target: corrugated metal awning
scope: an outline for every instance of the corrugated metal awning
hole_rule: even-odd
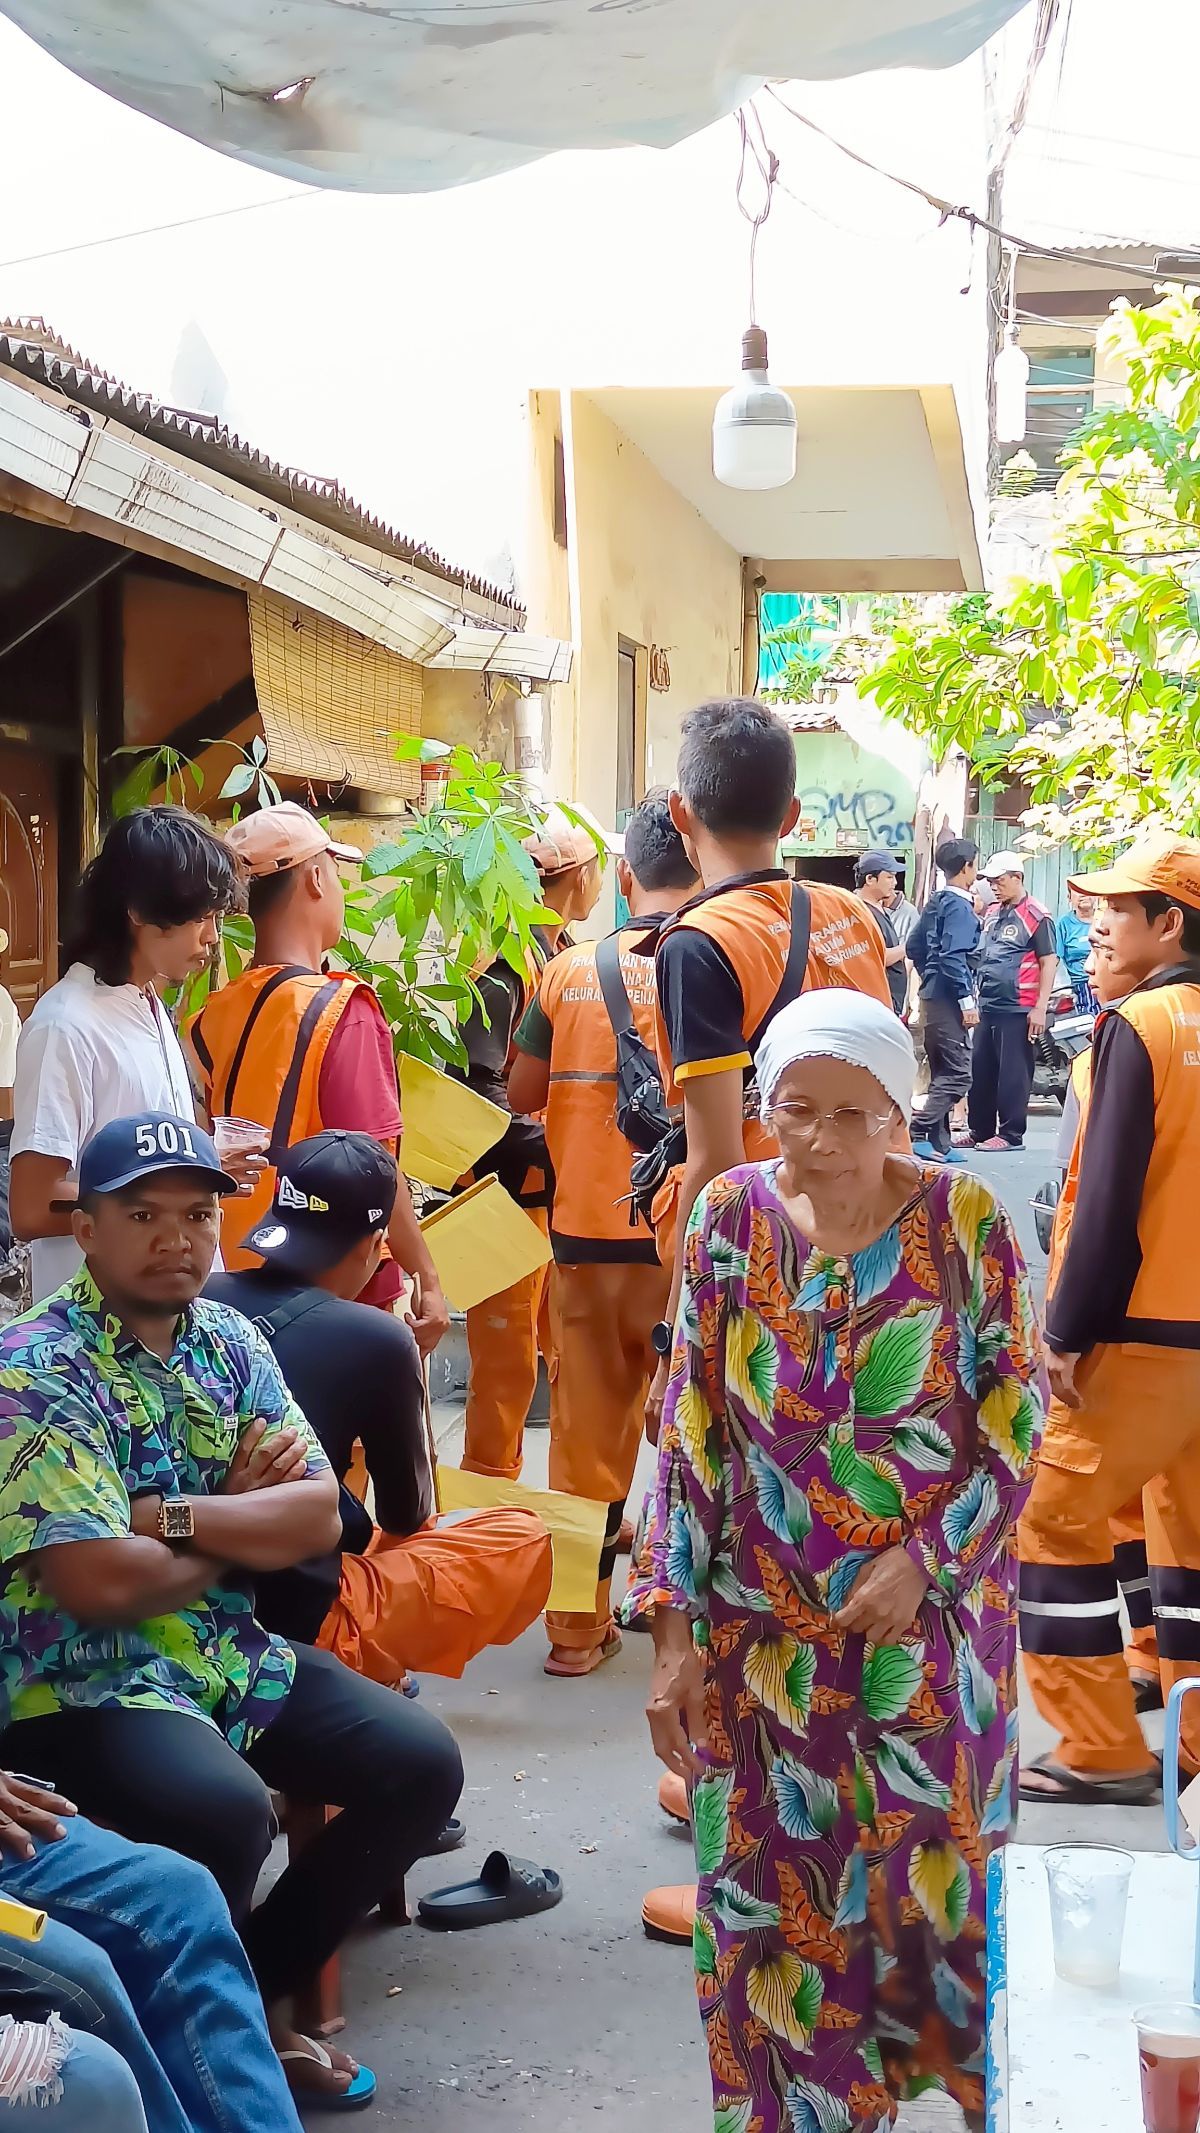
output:
[[[272,593],[255,590],[248,594],[254,682],[271,773],[360,788],[406,800],[417,797],[420,773],[416,762],[398,762],[393,751],[396,738],[421,733],[423,668],[324,616]]]

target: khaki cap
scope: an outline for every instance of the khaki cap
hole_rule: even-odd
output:
[[[1127,895],[1159,894],[1200,910],[1200,840],[1158,830],[1141,837],[1105,871],[1071,878],[1068,886],[1083,893],[1103,898]]]
[[[326,851],[339,860],[361,864],[364,856],[356,847],[335,843],[317,819],[295,802],[287,801],[251,813],[226,831],[226,841],[252,880],[290,870]]]
[[[605,830],[587,808],[572,801],[570,818],[558,804],[550,806],[540,833],[524,839],[525,847],[543,877],[551,877],[597,860],[602,850],[618,855],[623,854],[624,842],[619,834]]]

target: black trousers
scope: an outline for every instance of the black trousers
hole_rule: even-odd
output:
[[[44,1777],[88,1814],[132,1840],[160,1844],[205,1864],[222,1886],[267,2004],[301,1987],[338,1948],[348,1932],[432,1844],[459,1801],[463,1776],[457,1744],[442,1722],[396,1693],[354,1674],[329,1653],[297,1645],[295,1681],[277,1716],[243,1759],[214,1728],[183,1712],[111,1706],[62,1712],[18,1722],[3,1737],[6,1762]],[[307,1803],[326,1803],[343,1809],[285,1870],[253,1913],[250,1902],[273,1837],[270,1788]]]
[[[951,1146],[949,1119],[951,1111],[969,1089],[971,1078],[971,1044],[957,1002],[941,996],[928,996],[922,999],[922,1036],[930,1071],[930,1081],[922,1110],[913,1112],[913,1139],[926,1140],[938,1151],[944,1154]]]
[[[973,1038],[968,1115],[971,1137],[977,1144],[998,1134],[1013,1147],[1023,1144],[1034,1073],[1034,1050],[1028,1034],[1028,1011],[999,1014],[982,1013]]]

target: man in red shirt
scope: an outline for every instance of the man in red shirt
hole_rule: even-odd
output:
[[[239,1239],[265,1217],[271,1203],[275,1162],[284,1149],[329,1128],[369,1133],[401,1161],[402,1122],[391,1033],[374,989],[349,973],[326,970],[326,959],[341,937],[345,902],[337,862],[362,861],[356,849],[335,845],[315,817],[294,803],[285,802],[246,817],[228,832],[227,840],[249,878],[249,912],[255,928],[255,953],[247,970],[211,996],[186,1032],[211,1116],[236,1115],[257,1122],[269,1132],[268,1167],[250,1200],[238,1202],[237,1241],[227,1235],[225,1261],[232,1272],[253,1264]],[[430,1353],[449,1326],[449,1311],[402,1176],[387,1238],[389,1253],[360,1300],[392,1309],[408,1275],[414,1284],[410,1320],[421,1354]]]

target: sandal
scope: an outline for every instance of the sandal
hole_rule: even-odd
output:
[[[1156,1768],[1133,1777],[1107,1779],[1099,1775],[1088,1777],[1055,1761],[1051,1755],[1045,1754],[1027,1766],[1030,1773],[1037,1773],[1053,1780],[1054,1790],[1027,1785],[1023,1771],[1019,1783],[1019,1798],[1027,1803],[1052,1805],[1073,1804],[1138,1806],[1154,1804],[1160,1792],[1161,1772]]]
[[[373,2071],[349,2060],[347,2054],[337,2053],[337,2057],[348,2062],[341,2068],[336,2068],[333,2054],[321,2043],[301,2033],[301,2042],[308,2049],[279,2051],[278,2056],[293,2096],[308,2107],[319,2107],[331,2110],[360,2110],[368,2107],[376,2096],[377,2082]],[[329,2089],[310,2082],[292,2080],[290,2070],[293,2065],[306,2065],[328,2073],[347,2070],[355,2064],[356,2070],[348,2087],[344,2089]]]
[[[1135,1710],[1139,1715],[1149,1712],[1163,1709],[1164,1701],[1160,1677],[1156,1674],[1131,1673],[1130,1678],[1134,1694]]]
[[[609,1631],[602,1645],[583,1652],[569,1647],[552,1646],[543,1670],[546,1675],[564,1678],[583,1678],[595,1671],[622,1648],[622,1633],[614,1625]]]
[[[417,1911],[422,1925],[441,1930],[462,1930],[511,1919],[517,1919],[553,1908],[563,1899],[562,1877],[549,1868],[496,1851],[489,1855],[477,1879],[437,1891],[419,1902]]]

